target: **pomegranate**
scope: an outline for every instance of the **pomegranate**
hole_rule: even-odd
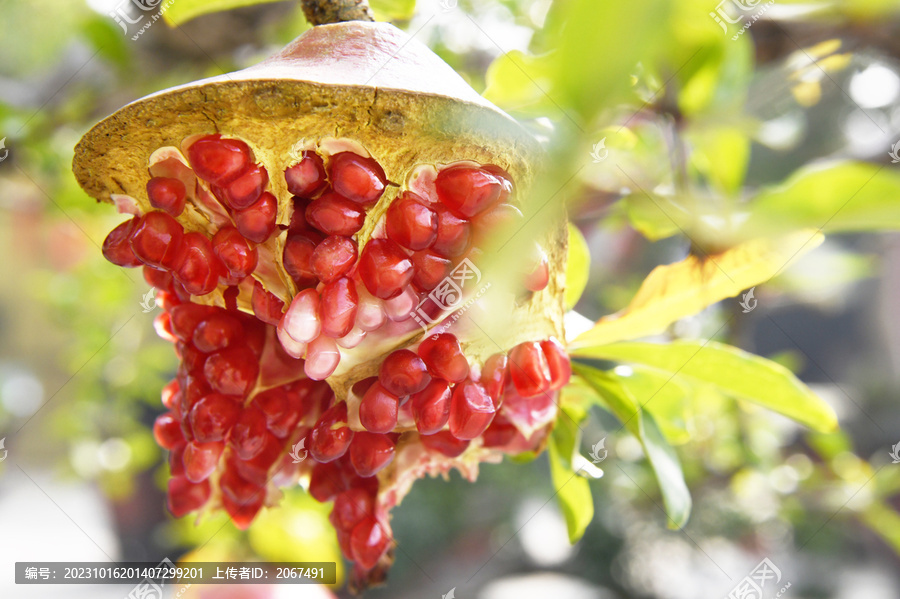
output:
[[[143,267],[146,280],[158,289],[157,332],[173,344],[181,365],[162,395],[165,408],[153,430],[159,444],[170,452],[169,508],[176,517],[199,510],[225,510],[237,527],[248,527],[262,508],[276,505],[280,487],[301,483],[317,501],[334,501],[332,520],[344,555],[354,562],[353,583],[357,589],[382,580],[393,558],[390,513],[418,477],[441,475],[454,468],[473,481],[480,462],[543,449],[557,414],[555,396],[572,372],[562,339],[565,232],[563,221],[541,216],[548,225],[526,240],[538,250],[503,252],[500,247],[528,220],[527,190],[540,152],[532,138],[510,118],[484,100],[433,53],[387,23],[349,22],[314,26],[274,57],[243,71],[174,88],[134,102],[98,124],[78,144],[73,168],[80,184],[92,197],[115,204],[130,220],[115,228],[103,244],[103,256],[120,267]]]

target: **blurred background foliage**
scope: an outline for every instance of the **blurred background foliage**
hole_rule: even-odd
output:
[[[619,323],[607,318],[573,345],[580,356],[579,376],[562,397],[564,412],[545,458],[484,468],[479,482],[422,480],[394,514],[395,537],[401,548],[388,587],[370,592],[373,597],[437,596],[456,586],[458,596],[525,599],[561,592],[580,599],[723,597],[765,556],[780,566],[793,597],[886,599],[900,596],[900,469],[888,453],[900,439],[897,404],[900,334],[894,315],[900,284],[900,172],[889,153],[900,138],[900,3],[894,0],[774,1],[741,14],[731,0],[630,0],[371,0],[372,9],[436,51],[480,92],[528,126],[548,146],[546,174],[532,192],[536,202],[566,203],[572,224],[570,282],[584,294],[566,297],[587,324],[624,309]],[[7,562],[20,559],[23,544],[39,552],[28,559],[78,559],[52,529],[37,533],[31,524],[48,521],[44,510],[77,511],[76,500],[96,503],[97,527],[79,522],[82,532],[106,529],[105,549],[121,559],[152,560],[167,555],[203,559],[340,560],[326,510],[297,489],[286,493],[283,509],[266,511],[246,534],[220,519],[172,521],[162,506],[167,466],[150,433],[162,385],[175,374],[176,358],[140,305],[148,287],[139,274],[104,263],[98,245],[122,217],[88,199],[70,173],[73,145],[92,124],[131,100],[172,85],[248,66],[272,53],[308,27],[296,2],[245,0],[175,0],[147,30],[120,26],[110,13],[123,7],[139,18],[139,6],[116,0],[0,0],[0,157],[0,221],[7,259],[0,260],[0,433],[12,458],[0,464],[0,521],[11,542],[0,553]],[[66,481],[51,505],[29,485],[41,478]],[[276,597],[285,590],[235,588],[229,597]],[[755,286],[756,310],[743,312],[740,292]],[[588,457],[607,450],[603,478]],[[40,498],[13,514],[21,495]],[[717,8],[740,23],[716,22]],[[841,431],[831,431],[831,409],[837,414]],[[225,591],[192,589],[186,597]]]

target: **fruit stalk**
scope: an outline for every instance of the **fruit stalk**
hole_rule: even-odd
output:
[[[352,21],[375,21],[373,16],[366,0],[301,0],[301,6],[305,16],[309,23],[314,26]]]

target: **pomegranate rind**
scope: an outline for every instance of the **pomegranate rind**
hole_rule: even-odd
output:
[[[113,194],[126,194],[137,199],[143,211],[150,209],[145,187],[149,177],[145,158],[162,146],[180,147],[182,140],[193,135],[215,133],[244,140],[272,175],[292,166],[291,149],[306,138],[345,137],[355,139],[377,157],[390,182],[403,182],[412,163],[441,164],[465,158],[505,168],[520,185],[531,178],[530,166],[540,151],[536,141],[514,120],[480,96],[453,69],[423,45],[388,23],[350,22],[312,27],[273,57],[246,69],[168,89],[130,103],[91,129],[76,146],[73,167],[78,182],[91,197],[110,202]],[[284,224],[290,197],[283,176],[270,176],[270,183],[279,198],[280,224]],[[380,203],[396,195],[396,186],[391,186]]]

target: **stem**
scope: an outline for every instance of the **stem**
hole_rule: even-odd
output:
[[[374,18],[366,0],[299,0],[306,18],[313,26],[351,21],[374,21]]]

